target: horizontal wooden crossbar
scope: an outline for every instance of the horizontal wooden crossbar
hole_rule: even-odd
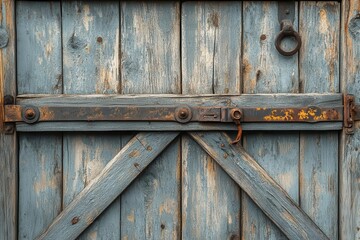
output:
[[[217,132],[199,132],[197,133],[189,133],[192,137],[229,175],[250,197],[281,230],[289,239],[314,239],[323,240],[328,239],[327,237],[305,212],[301,210],[281,186],[273,180],[265,170],[239,145],[231,145],[231,140],[225,133]]]
[[[5,123],[17,122],[17,131],[133,131],[150,131],[233,130],[237,129],[231,116],[232,110],[237,109],[242,113],[240,120],[243,130],[341,130],[343,125],[343,99],[341,94],[246,94],[242,95],[193,95],[189,96],[179,95],[79,95],[74,96],[64,95],[27,95],[17,96],[16,105],[5,105]],[[178,117],[179,109],[184,107],[188,109],[191,116],[183,121]],[[26,119],[25,114],[29,108],[31,114],[37,114],[36,119]]]

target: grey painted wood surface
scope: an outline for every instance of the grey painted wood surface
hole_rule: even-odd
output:
[[[339,148],[338,144],[339,132],[317,132],[311,133],[303,131],[300,135],[300,204],[302,208],[318,225],[330,239],[338,239],[338,166]],[[300,22],[299,31],[301,32],[303,43],[300,53],[299,66],[301,86],[301,92],[308,93],[334,93],[339,92],[339,73],[340,11],[340,3],[336,2],[300,2]],[[316,81],[312,80],[313,75],[317,77]],[[320,54],[314,54],[315,51]]]
[[[120,87],[119,74],[119,50],[120,42],[119,11],[119,3],[113,2],[108,2],[104,4],[99,1],[86,1],[82,2],[74,1],[65,1],[62,5],[62,27],[63,37],[62,41],[63,49],[63,65],[64,85],[64,94],[92,94],[97,93],[102,94],[117,93]]]
[[[18,1],[16,8],[17,48],[17,67],[20,71],[17,72],[17,79],[18,93],[62,93],[62,61],[61,26],[61,12],[60,3],[47,1],[42,2]]]
[[[360,189],[359,185],[360,169],[360,129],[360,122],[357,122],[355,126],[356,130],[354,135],[348,136],[343,132],[341,138],[341,151],[339,165],[340,173],[340,202],[339,206],[340,212],[339,225],[340,223],[339,232],[340,239],[360,239]],[[360,88],[360,47],[359,43],[360,39],[360,2],[357,0],[342,1],[341,11],[342,9],[341,44],[341,90],[348,93],[355,94],[356,102],[360,104],[360,98],[359,94]]]
[[[181,14],[182,52],[182,94],[201,94],[205,93],[222,94],[240,94],[240,66],[239,62],[241,45],[241,2],[183,2]],[[182,140],[182,238],[187,239],[227,239],[240,237],[240,189],[209,155],[204,152],[191,138],[184,136]]]
[[[64,156],[63,157],[63,205],[64,207],[68,206],[71,202],[101,171],[106,165],[121,149],[121,140],[118,134],[90,133],[85,133],[81,134],[77,133],[69,133],[64,134],[63,149]],[[92,223],[90,227],[86,229],[79,239],[118,239],[120,235],[120,201],[117,199]]]
[[[180,63],[180,3],[175,1],[159,2],[121,2],[121,73],[122,93],[179,93],[181,80]]]
[[[180,2],[173,1],[169,2],[121,2],[121,94],[155,94],[180,93],[180,50],[179,46],[180,38]],[[157,158],[131,186],[121,195],[121,239],[176,239],[180,238],[181,221],[180,203],[181,189],[180,142],[176,141]],[[139,131],[136,127],[132,130]],[[157,105],[163,103],[159,101]],[[128,137],[123,137],[124,141]]]
[[[62,3],[63,47],[63,68],[64,94],[116,94],[120,86],[119,73],[119,52],[120,42],[119,3],[111,2],[104,4],[100,2],[83,2],[67,1]],[[121,148],[121,137],[117,134],[81,134],[65,133],[63,145],[64,157],[63,161],[64,169],[63,207],[68,206],[71,202],[91,180],[95,178],[105,166]],[[117,199],[97,220],[81,235],[78,239],[120,239],[120,199]]]
[[[19,134],[19,210],[18,239],[33,239],[42,232],[61,211],[62,197],[62,149],[61,151],[62,138],[61,134]],[[17,85],[19,94],[32,93],[41,93],[54,94],[61,93],[62,85],[60,75],[60,85],[56,79],[61,73],[61,34],[59,34],[61,24],[60,13],[60,2],[41,2],[37,3],[25,2],[19,2],[16,8],[18,13],[17,38],[18,43],[17,56],[18,63],[17,74]],[[51,51],[46,58],[46,45]],[[28,62],[20,60],[25,55]],[[25,45],[31,41],[33,46]],[[22,21],[19,16],[26,17]],[[38,66],[31,67],[32,64],[36,64]],[[37,51],[29,51],[29,49],[34,49]],[[37,61],[41,58],[41,64]],[[18,45],[24,45],[22,48]],[[36,69],[36,73],[32,71]]]
[[[243,69],[244,93],[297,93],[299,90],[298,67],[298,56],[285,57],[279,54],[275,47],[274,42],[280,28],[278,21],[278,6],[276,1],[252,1],[250,2],[244,2],[244,14],[243,21],[244,27],[243,60]],[[275,132],[271,135],[244,135],[244,148],[248,150],[250,154],[261,157],[256,159],[263,168],[283,187],[287,190],[294,201],[298,202],[299,187],[298,180],[299,136],[297,132],[290,134],[284,134]],[[285,236],[279,230],[249,198],[245,193],[243,197],[242,231],[244,239],[285,239]],[[289,47],[293,45],[293,41],[289,39],[284,42],[284,47]],[[298,21],[297,10],[295,16],[294,28],[297,29]],[[274,152],[278,153],[278,157],[274,158]]]
[[[30,104],[69,104],[73,102],[80,105],[99,104],[132,104],[139,99],[141,103],[158,104],[165,100],[152,96],[117,96],[108,94],[159,93],[224,93],[297,92],[332,92],[345,91],[357,95],[359,76],[359,0],[342,1],[342,34],[339,42],[340,4],[335,2],[303,2],[299,4],[299,27],[304,43],[299,56],[281,57],[274,48],[274,39],[279,30],[276,2],[184,2],[182,8],[180,2],[63,2],[62,10],[59,2],[33,2],[19,1],[17,5],[18,77],[19,103]],[[340,150],[340,183],[337,191],[337,133],[300,133],[300,140],[292,133],[245,133],[244,145],[268,171],[304,209],[330,238],[355,239],[359,238],[359,196],[358,192],[359,134],[357,130],[354,136],[342,135]],[[120,228],[113,228],[114,236],[104,235],[112,225],[106,223],[113,220],[115,226],[123,219],[124,237],[145,235],[150,238],[169,238],[184,233],[192,227],[182,224],[186,216],[180,214],[185,202],[184,190],[193,186],[183,186],[186,169],[209,157],[192,142],[181,151],[182,142],[176,142],[150,166],[148,171],[130,187],[120,211],[119,199],[113,211],[110,207],[82,238],[120,237]],[[58,182],[55,188],[47,187],[40,196],[25,190],[22,194],[41,202],[48,195],[54,205],[67,204],[88,182],[128,139],[130,135],[115,133],[65,133],[66,149],[62,152],[70,154],[64,157],[64,183]],[[0,168],[6,171],[0,177],[0,206],[9,206],[0,211],[0,239],[16,239],[17,162],[15,154],[16,136],[0,135],[0,145],[7,151],[0,151]],[[145,130],[149,131],[200,130],[234,130],[234,125],[138,123],[73,123],[67,126],[60,123],[18,124],[17,131],[108,131]],[[242,208],[242,238],[277,239],[285,238],[247,197],[241,204],[232,191],[229,197],[235,199],[229,209]],[[6,92],[15,95],[15,40],[14,13],[14,1],[2,0],[0,23],[8,29],[10,40],[8,46],[1,50],[2,68],[0,80]],[[204,106],[216,103],[222,106],[237,104],[270,106],[273,101],[280,106],[318,103],[325,106],[341,102],[340,95],[320,99],[301,101],[298,96],[244,96],[213,100],[209,98],[193,97],[190,101]],[[341,123],[301,124],[249,124],[242,125],[245,130],[271,130],[277,127],[281,130],[341,130]],[[239,235],[239,220],[223,218],[225,210],[193,205],[193,210],[208,208],[204,215],[226,220],[214,223],[208,234],[227,232],[227,237]],[[23,218],[17,229],[33,234],[56,215],[55,208],[48,212],[41,212],[41,208],[33,205],[33,220],[43,214],[43,223],[29,223],[29,218]],[[213,182],[228,182],[227,177],[214,161],[207,165],[197,167],[197,172],[207,174],[212,166],[212,176],[202,180],[204,188],[197,195],[211,189]],[[48,148],[30,157],[30,161],[37,161],[36,155],[53,155],[56,150],[52,145],[62,135],[46,133]],[[20,134],[19,143],[35,147],[43,141],[40,134]],[[63,89],[74,96],[27,99],[29,93],[61,94]],[[180,152],[190,148],[185,159],[192,159],[181,168]],[[216,195],[226,197],[223,193],[230,189],[224,188],[215,194],[205,193],[214,204]],[[33,186],[38,175],[26,182],[22,181],[20,187]],[[189,101],[179,96],[167,101],[177,104]],[[104,94],[97,97],[80,97],[75,94]],[[49,158],[47,171],[51,171],[54,158]],[[134,223],[130,222],[135,204],[143,207],[134,210]],[[340,191],[340,210],[337,214],[337,195]],[[86,179],[77,178],[80,170],[86,175]],[[57,192],[64,186],[64,200]],[[78,160],[74,163],[71,159],[90,158],[95,161]],[[19,206],[25,206],[25,198],[21,196]],[[277,152],[288,152],[275,158]],[[26,162],[20,158],[20,169]],[[64,75],[61,71],[63,53]],[[226,224],[230,228],[219,231]],[[168,169],[169,173],[156,173]],[[19,215],[26,212],[21,207]],[[182,237],[197,235],[190,233]],[[341,74],[341,87],[338,81]]]
[[[287,193],[260,165],[256,160],[249,155],[241,145],[235,145],[231,144],[232,140],[224,133],[218,132],[208,132],[204,133],[198,132],[194,132],[189,134],[209,155],[217,161],[217,162],[231,177],[253,200],[282,231],[290,239],[328,239],[326,236],[316,225],[297,205]]]
[[[141,133],[136,135],[105,167],[74,199],[55,219],[44,233],[36,239],[74,239],[93,222],[100,213],[104,211],[133,180],[168,146],[175,138],[179,133]]]
[[[18,181],[17,141],[17,135],[6,135],[0,132],[0,167],[1,171],[0,178],[0,240],[13,240],[17,239],[17,209],[18,191],[17,187]],[[5,30],[9,37],[7,46],[0,50],[0,104],[3,104],[3,97],[8,94],[12,95],[16,95],[16,69],[13,67],[16,66],[15,49],[16,44],[15,33],[15,3],[11,0],[1,0],[0,5],[1,9],[0,14],[0,25],[3,30]],[[0,109],[0,114],[3,114],[1,110]]]
[[[342,94],[336,93],[331,93],[319,94],[315,93],[307,94],[274,94],[252,94],[230,95],[212,94],[202,95],[192,94],[194,95],[150,94],[120,95],[20,95],[16,100],[19,105],[28,105],[43,106],[47,105],[60,106],[72,105],[83,106],[102,106],[109,105],[113,106],[120,105],[176,105],[185,104],[191,106],[228,106],[249,107],[294,107],[309,106],[313,105],[321,107],[342,106]]]
[[[62,193],[62,134],[30,133],[20,135],[19,152],[19,234],[17,238],[33,240],[43,231],[61,211],[62,205],[61,201]]]
[[[81,132],[88,131],[102,132],[121,131],[197,131],[195,130],[204,131],[214,131],[218,130],[225,131],[237,131],[236,125],[231,123],[217,123],[213,124],[199,123],[189,123],[185,124],[168,122],[165,123],[161,122],[127,122],[123,123],[115,122],[72,122],[68,124],[64,124],[63,122],[44,122],[31,125],[24,123],[20,123],[16,125],[18,132],[59,132],[63,131],[68,132],[77,131]],[[301,131],[338,131],[343,129],[343,122],[324,122],[322,123],[243,123],[242,127],[244,131]]]

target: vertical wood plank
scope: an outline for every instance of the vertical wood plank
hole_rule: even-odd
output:
[[[61,211],[62,181],[62,138],[61,134],[28,133],[20,134],[19,155],[19,239],[35,239],[52,221]]]
[[[119,3],[113,2],[87,1],[66,1],[62,3],[63,23],[63,54],[64,94],[118,93],[120,87],[119,74],[119,42],[120,22]],[[116,134],[98,134],[90,133],[82,134],[64,133],[64,191],[63,206],[67,206],[74,198],[90,181],[96,177],[105,166],[119,151],[121,147],[121,137]],[[116,199],[94,222],[90,227],[83,232],[79,239],[120,239],[120,200]]]
[[[241,43],[241,2],[183,2],[182,7],[182,89],[184,94],[223,93],[240,94],[240,69]],[[184,239],[227,239],[240,237],[240,189],[215,161],[207,154],[188,136],[183,136],[182,141],[182,234]]]
[[[344,130],[341,138],[341,156],[339,170],[340,168],[340,229],[340,239],[360,239],[360,187],[359,183],[360,175],[360,122],[357,122],[355,128],[355,135],[346,135]],[[342,1],[342,8],[341,51],[341,87],[343,92],[355,95],[357,104],[360,104],[360,49],[359,45],[360,39],[360,2],[357,0]]]
[[[205,93],[239,93],[240,89],[240,75],[241,37],[241,3],[212,3],[200,2],[198,3],[184,3],[182,15],[182,37],[183,41],[182,54],[183,76],[183,94],[194,93],[200,94]]]
[[[42,2],[36,3],[29,1],[19,1],[17,4],[16,20],[17,34],[17,65],[20,70],[17,75],[18,85],[18,92],[23,94],[32,93],[49,93],[50,88],[52,93],[62,93],[62,65],[61,61],[62,57],[61,48],[61,15],[59,2]]]
[[[18,239],[34,239],[42,230],[48,226],[61,210],[62,184],[62,136],[58,134],[38,134],[33,133],[19,135],[19,212]],[[59,2],[25,2],[21,1],[16,4],[17,27],[17,85],[19,94],[30,93],[61,93],[61,31],[61,11]]]
[[[244,93],[284,93],[288,92],[295,93],[299,92],[298,67],[298,59],[297,55],[290,57],[285,57],[279,54],[276,49],[274,44],[276,36],[280,29],[278,21],[277,6],[277,2],[258,2],[252,1],[243,3],[244,34],[243,51],[243,77]],[[299,139],[299,133],[280,133],[245,133],[244,138],[244,147],[260,164],[282,187],[286,189],[295,202],[298,202],[298,196],[299,192],[298,183]],[[242,239],[287,239],[284,235],[264,214],[253,202],[244,192],[242,200]],[[293,45],[292,40],[288,40],[284,43],[286,47]],[[297,28],[298,22],[296,13],[294,27]]]
[[[6,135],[0,132],[0,168],[2,172],[0,175],[0,240],[13,240],[17,239],[17,200],[18,196],[17,189],[18,170],[17,153],[17,142],[16,133],[12,135]],[[15,40],[15,3],[11,0],[0,0],[0,37],[3,38],[2,34],[6,34],[8,36],[7,45],[0,50],[0,106],[3,106],[3,99],[5,95],[16,96],[16,79]],[[0,120],[2,117],[3,113],[0,109]],[[0,130],[2,129],[2,125],[0,122]]]
[[[121,71],[122,93],[126,94],[157,93],[180,93],[180,27],[179,2],[121,2]],[[180,239],[180,146],[179,141],[175,141],[129,186],[121,196],[121,239]],[[125,142],[128,137],[122,137]]]
[[[330,239],[338,239],[338,140],[338,132],[320,132],[316,133],[312,132],[304,132],[300,134],[300,204],[303,210],[308,214]],[[303,42],[302,48],[300,50],[300,61],[299,59],[300,72],[301,92],[308,93],[332,93],[339,92],[339,75],[340,9],[340,3],[335,2],[300,2],[300,8],[299,27]]]
[[[179,93],[180,89],[180,74],[179,29],[180,25],[179,20],[179,4],[174,2],[140,2],[136,3],[130,2],[123,2],[121,5],[121,27],[122,31],[121,46],[121,70],[122,94],[139,93]]]

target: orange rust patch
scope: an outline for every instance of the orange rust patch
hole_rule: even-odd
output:
[[[265,116],[264,115],[264,120],[269,121],[290,121],[294,119],[294,111],[291,109],[287,109],[285,110],[281,110],[279,113],[277,110],[273,110],[271,113],[271,115]]]
[[[54,118],[54,112],[52,111],[50,111],[48,107],[41,107],[40,112],[40,120],[45,121],[49,120],[53,120]]]

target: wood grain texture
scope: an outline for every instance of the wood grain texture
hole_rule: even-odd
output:
[[[295,93],[299,92],[298,66],[298,55],[287,57],[280,55],[277,51],[274,44],[276,36],[280,30],[280,26],[278,22],[278,7],[277,2],[264,1],[260,2],[251,1],[243,3],[244,38],[243,49],[243,77],[244,93]],[[279,184],[287,190],[294,201],[298,202],[299,187],[298,180],[299,138],[299,134],[296,132],[289,134],[284,134],[276,132],[271,134],[252,134],[250,135],[244,134],[244,148],[252,154],[260,157],[255,159]],[[244,239],[286,239],[285,235],[279,231],[277,227],[271,222],[251,200],[245,193],[242,198],[243,204],[242,233]],[[284,48],[294,45],[293,40],[287,39],[284,43]],[[297,29],[298,21],[298,15],[296,9],[294,28]],[[274,156],[275,152],[281,154],[275,160]]]
[[[121,139],[117,134],[91,133],[86,133],[82,134],[76,133],[69,133],[64,135],[63,150],[64,155],[63,160],[63,170],[64,174],[63,179],[63,205],[64,207],[68,206],[71,202],[101,171],[106,165],[121,149]],[[119,239],[120,233],[120,202],[118,198],[104,211],[78,239]]]
[[[274,180],[270,176],[244,149],[241,145],[235,145],[231,144],[232,140],[224,133],[218,132],[194,132],[190,134],[193,139],[210,155],[253,200],[282,231],[290,239],[328,239],[326,236],[316,225],[297,205],[282,187]]]
[[[340,224],[339,233],[341,239],[360,239],[360,187],[359,183],[360,175],[360,151],[360,122],[357,122],[355,128],[355,135],[345,135],[345,132],[342,133],[340,150],[341,150],[339,165],[340,173]],[[342,1],[341,11],[342,9],[341,17],[342,21],[341,32],[341,85],[342,91],[350,94],[354,94],[358,105],[360,101],[359,93],[360,89],[360,49],[359,45],[360,37],[360,2],[357,0]]]
[[[300,147],[300,199],[301,207],[325,233],[331,239],[338,239],[338,158],[339,154],[338,149],[338,133],[336,132],[331,131],[321,133],[317,132],[313,133],[306,132],[301,134]]]
[[[340,10],[340,3],[336,2],[300,2],[300,23],[299,30],[303,40],[303,44],[300,50],[300,57],[299,62],[300,70],[301,92],[308,93],[334,93],[339,92],[339,74]],[[300,134],[300,201],[302,209],[312,218],[330,239],[338,239],[338,140],[338,132],[329,132],[325,133],[317,132],[304,132]],[[316,82],[312,77],[317,76]]]
[[[73,122],[65,124],[62,122],[43,122],[32,125],[22,123],[16,124],[17,130],[19,132],[59,132],[63,131],[68,132],[77,131],[81,132],[88,131],[102,132],[125,131],[195,131],[237,131],[236,125],[231,123],[217,123],[213,124],[199,123],[189,123],[185,124],[168,122],[125,122],[121,123],[117,122]],[[342,130],[343,126],[343,122],[325,122],[321,123],[243,123],[242,127],[244,131],[276,131],[280,133],[286,131],[333,131]]]
[[[19,231],[18,238],[32,240],[45,229],[61,211],[62,183],[62,134],[49,134],[41,133],[39,134],[33,133],[20,134],[19,153]]]
[[[153,94],[180,93],[180,16],[180,2],[170,1],[168,2],[121,2],[121,9],[121,94]],[[181,185],[180,180],[181,175],[180,142],[175,141],[145,170],[143,174],[131,184],[121,196],[121,239],[176,239],[180,238],[181,221],[180,208]],[[126,141],[127,136],[123,136],[123,141]],[[160,100],[156,105],[163,104]],[[136,132],[140,128],[134,128]]]
[[[243,93],[297,93],[299,84],[298,75],[298,59],[297,54],[290,57],[284,57],[277,52],[274,42],[277,35],[280,30],[280,25],[278,22],[278,9],[276,1],[247,1],[243,3],[243,23],[244,27],[243,42],[243,58],[242,62],[243,72]],[[284,48],[294,45],[294,41],[290,39],[284,39]],[[294,25],[295,30],[297,30],[298,22],[297,8],[296,10]]]
[[[0,175],[0,240],[13,240],[17,239],[17,207],[18,191],[17,187],[18,181],[17,141],[16,134],[10,135],[6,135],[1,132],[3,126],[0,120],[0,168],[2,172]],[[9,35],[8,45],[0,50],[0,106],[3,106],[3,97],[6,95],[16,95],[16,69],[15,48],[16,44],[15,33],[15,3],[11,0],[0,0],[0,27]],[[3,117],[2,107],[0,107],[0,119]]]
[[[63,45],[63,66],[64,94],[113,94],[118,92],[120,87],[119,70],[120,22],[119,3],[113,2],[102,2],[87,1],[81,2],[67,1],[62,3]],[[68,206],[71,202],[91,180],[95,178],[105,166],[121,148],[121,137],[117,134],[80,134],[64,133],[64,188],[63,207]],[[118,197],[101,215],[78,239],[120,239],[120,201]]]
[[[126,188],[175,138],[179,133],[174,133],[141,133],[136,135],[105,167],[98,176],[93,179],[74,199],[55,219],[46,231],[36,239],[74,239],[100,215],[118,196]]]
[[[299,202],[299,191],[297,187],[299,175],[298,170],[298,159],[297,157],[299,153],[298,138],[298,134],[277,132],[276,135],[272,132],[262,132],[264,133],[248,132],[243,141],[243,145],[246,150],[268,173],[289,195],[294,202]],[[243,209],[245,209],[246,214],[243,215],[243,221],[246,227],[244,234],[247,238],[244,239],[284,239],[284,237],[277,227],[275,227],[271,220],[267,218],[260,208],[257,207],[254,202],[249,200],[247,196],[243,202]]]
[[[16,9],[17,47],[17,67],[21,70],[17,72],[18,92],[24,94],[24,93],[62,93],[62,79],[61,24],[61,12],[60,3],[47,1],[34,3],[30,1],[18,1]]]
[[[240,68],[239,64],[241,40],[241,2],[183,2],[182,7],[182,77],[182,93],[187,94],[228,94],[240,94]],[[184,136],[182,140],[182,236],[186,239],[224,239],[240,237],[240,189],[209,155],[204,152],[191,138]]]
[[[120,44],[119,9],[119,3],[114,2],[86,1],[79,2],[77,1],[66,1],[62,4],[63,46],[63,62],[64,68],[63,73],[66,78],[66,85],[64,79],[64,93],[69,94],[75,94],[98,93],[106,94],[119,92],[120,85],[119,76],[119,48]]]
[[[299,107],[313,105],[320,107],[342,106],[343,95],[339,93],[323,93],[325,94],[312,93],[290,94],[252,94],[230,95],[213,94],[199,95],[195,94],[191,95],[157,94],[144,94],[122,95],[21,95],[16,98],[17,104],[24,105],[31,104],[37,106],[47,106],[45,105],[60,106],[74,105],[81,106],[91,106],[95,105],[102,106],[137,105],[176,105],[187,104],[190,106],[237,106],[241,108],[246,107],[294,107]]]
[[[121,2],[121,75],[122,87],[121,92],[125,94],[130,93],[179,93],[180,87],[180,28],[179,20],[180,6],[179,2],[173,1],[167,2]]]
[[[19,135],[19,210],[18,239],[34,239],[44,228],[48,226],[61,210],[62,198],[62,152],[61,148],[62,140],[62,135],[51,133],[53,134],[29,134]],[[19,94],[30,93],[43,93],[50,94],[61,93],[62,85],[61,81],[59,86],[57,79],[60,75],[61,80],[61,39],[60,28],[61,24],[60,17],[60,2],[19,2],[17,5],[17,31],[18,35],[17,40],[17,57],[18,61],[17,76],[17,85]],[[41,64],[37,61],[41,58]],[[29,42],[34,45],[28,45]],[[46,55],[48,51],[48,58]],[[49,51],[46,50],[47,46]]]
[[[190,2],[182,4],[182,51],[183,79],[187,79],[183,83],[183,94],[192,93],[225,93],[239,93],[240,89],[240,74],[241,36],[242,28],[241,21],[241,3],[231,2]]]

